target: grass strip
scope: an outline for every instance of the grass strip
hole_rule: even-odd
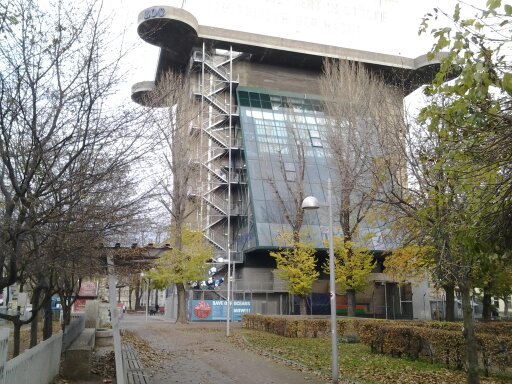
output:
[[[372,353],[369,347],[359,343],[353,344],[339,343],[338,349],[340,377],[347,382],[355,382],[361,384],[414,384],[418,383],[433,384],[443,384],[466,383],[466,376],[464,372],[451,370],[439,364],[431,364],[427,362],[398,358]],[[290,362],[294,362],[297,366],[319,373],[323,376],[330,375],[330,360],[331,356],[330,339],[288,338],[260,331],[242,330],[241,334],[246,342],[259,353],[265,354]],[[499,384],[512,383],[512,378],[506,377],[491,376],[481,378],[481,383],[490,384]]]

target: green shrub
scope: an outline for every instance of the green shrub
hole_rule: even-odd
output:
[[[357,336],[361,343],[369,346],[372,352],[383,353],[392,356],[426,360],[432,363],[441,363],[456,369],[466,369],[466,350],[461,323],[453,323],[434,321],[399,321],[364,319],[337,319],[337,331],[339,336]],[[330,336],[330,319],[324,318],[305,318],[293,316],[276,316],[244,315],[242,325],[246,328],[264,331],[291,338],[324,338]],[[478,323],[476,326],[479,354],[484,372],[488,375],[491,369],[502,371],[512,366],[512,323]]]

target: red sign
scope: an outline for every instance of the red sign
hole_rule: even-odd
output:
[[[96,283],[88,281],[86,282],[82,282],[81,285],[78,297],[96,297],[97,295],[97,289]]]
[[[76,299],[73,306],[73,311],[76,312],[85,312],[86,299]]]
[[[211,307],[207,302],[203,301],[199,302],[194,308],[194,312],[195,316],[199,319],[204,319],[208,318],[211,312]]]

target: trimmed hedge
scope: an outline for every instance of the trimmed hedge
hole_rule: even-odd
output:
[[[395,320],[353,319],[337,319],[337,331],[340,336],[357,335],[361,342],[369,346],[373,352],[382,353],[397,357],[407,357],[413,359],[420,359],[443,364],[456,369],[466,369],[466,358],[465,341],[463,336],[461,323],[453,323],[433,321],[396,321]],[[512,323],[476,323],[477,340],[481,365],[487,375],[492,368],[503,372],[512,365]],[[264,331],[291,338],[307,338],[328,337],[330,333],[330,320],[326,318],[311,318],[292,316],[283,316],[279,317],[256,315],[243,315],[242,327],[246,328]]]
[[[410,326],[423,327],[453,331],[460,332],[463,326],[461,322],[453,322],[431,321],[396,321],[393,323],[402,323],[406,324]],[[508,334],[512,335],[512,322],[476,322],[475,325],[475,331],[478,333],[487,333],[494,334],[499,333]]]
[[[330,321],[325,319],[316,319],[305,321],[302,319],[293,318],[252,315],[243,315],[242,327],[263,331],[287,337],[296,338],[319,338],[326,337],[329,333]]]

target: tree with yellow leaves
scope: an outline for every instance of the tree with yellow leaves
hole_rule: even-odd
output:
[[[430,246],[409,245],[400,248],[394,249],[392,253],[385,258],[384,265],[385,269],[384,272],[400,284],[409,283],[417,283],[423,281],[431,269],[435,266],[434,255],[435,249]]]
[[[347,304],[348,308],[355,308],[355,294],[363,291],[368,287],[369,281],[369,276],[373,269],[374,265],[374,259],[372,254],[367,248],[358,247],[350,241],[345,241],[340,237],[334,237],[334,250],[335,278],[337,286],[339,292],[347,294]],[[323,265],[324,272],[328,274],[330,272],[328,262]],[[350,317],[355,314],[349,313]]]
[[[156,263],[156,268],[148,273],[148,276],[152,281],[153,288],[163,289],[175,283],[178,290],[178,322],[186,322],[185,315],[186,311],[185,302],[185,285],[190,281],[201,280],[206,273],[207,264],[204,264],[213,257],[213,248],[208,244],[200,231],[193,231],[184,226],[180,235],[181,247],[175,247],[176,239],[171,243],[172,248],[165,252]]]
[[[293,243],[292,247],[283,247],[277,251],[269,254],[276,259],[277,269],[273,272],[285,282],[289,293],[300,298],[300,315],[306,315],[306,298],[311,294],[314,281],[318,279],[319,273],[316,269],[315,247],[309,243],[293,241],[293,233],[284,233],[279,236],[280,240],[283,244],[288,244]]]

